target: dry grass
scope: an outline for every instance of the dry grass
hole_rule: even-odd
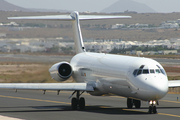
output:
[[[48,66],[44,65],[28,64],[18,64],[16,65],[1,65],[0,68],[1,68],[0,72],[0,76],[1,82],[6,82],[19,83],[17,82],[22,83],[31,83],[29,82],[33,83],[44,82],[50,81],[50,77],[48,71]]]
[[[169,81],[170,80],[180,80],[180,66],[176,65],[177,66],[173,65],[164,65],[164,67],[167,73]],[[178,87],[176,88],[169,88],[169,93],[173,93],[178,94],[180,93],[180,88]]]
[[[166,72],[167,72],[168,78],[170,80],[180,80],[180,66],[178,65],[165,65],[163,66]]]
[[[93,21],[85,21],[81,23],[84,24],[88,24],[92,25],[99,24],[107,24],[107,26],[111,25],[115,23],[132,24],[139,23],[146,24],[144,23],[151,24],[157,26],[163,21],[171,20],[175,20],[180,18],[180,13],[140,13],[136,14],[113,14],[116,15],[127,15],[132,16],[132,19],[125,19],[107,20],[99,20],[95,22]],[[61,15],[62,13],[52,12],[6,12],[0,11],[0,16],[1,14],[0,21],[2,22],[8,22],[12,20],[9,20],[7,21],[7,17],[25,16],[32,16],[49,15]],[[33,23],[40,23],[54,25],[58,25],[62,24],[66,25],[70,24],[70,22],[52,21],[40,21],[24,20],[20,20],[17,22],[26,23],[26,22]],[[69,13],[63,13],[64,14],[71,14]],[[101,14],[96,14],[99,15]],[[94,14],[93,12],[92,14]],[[105,15],[107,15],[106,13]],[[112,13],[111,15],[113,15]]]
[[[156,32],[151,32],[144,30],[90,30],[82,29],[82,32],[83,38],[87,38],[102,39],[122,39],[125,41],[144,41],[142,42],[153,40],[161,40],[173,38],[180,38],[179,30],[175,31],[175,29],[164,29],[162,33],[162,30],[161,32],[155,31]],[[74,36],[73,32],[71,28],[34,28],[30,29],[25,29],[22,31],[14,31],[0,30],[0,32],[5,33],[7,33],[7,38],[52,38],[68,36],[69,38],[73,38]]]
[[[41,64],[23,64],[25,63],[19,64],[15,64],[10,63],[12,64],[6,64],[0,65],[0,82],[7,83],[53,83],[58,82],[52,79],[51,78],[49,73],[48,70],[49,69],[51,65]],[[68,79],[70,80],[64,81],[67,82],[74,82],[72,78]]]
[[[87,30],[83,27],[82,32],[84,38],[92,38],[109,39],[113,39],[113,38],[117,39],[121,38],[126,41],[128,40],[131,41],[147,41],[155,39],[163,39],[178,38],[180,37],[179,30],[175,32],[175,29],[152,30]],[[144,23],[153,25],[158,26],[164,21],[171,20],[175,20],[180,18],[180,13],[165,13],[167,14],[161,13],[148,13],[144,14],[126,14],[132,16],[132,19],[109,20],[88,21],[81,22],[82,26],[83,24],[85,25],[89,24],[92,26],[96,26],[94,25],[99,24],[101,25],[106,24],[107,28],[114,24],[119,23],[127,24]],[[71,39],[73,37],[73,33],[71,28],[40,28],[28,29],[21,31],[8,31],[8,29],[4,28],[0,28],[0,32],[5,33],[7,33],[7,37],[10,38],[36,38],[43,37],[41,38],[58,37],[62,37],[67,36]],[[6,19],[7,17],[16,16],[28,16],[43,15],[62,14],[60,13],[40,13],[12,12],[4,12],[0,11],[0,21],[6,23],[12,21]],[[61,24],[66,25],[71,25],[71,22],[53,21],[43,21],[23,20],[16,20],[17,23],[22,23],[20,24],[27,23],[41,23],[50,25],[55,26],[60,26]],[[118,15],[125,15],[123,14],[115,14]]]

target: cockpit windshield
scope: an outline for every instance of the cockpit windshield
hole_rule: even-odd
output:
[[[157,72],[155,73],[160,73],[160,70],[158,69],[154,70]]]
[[[149,70],[147,69],[143,69],[143,74],[149,74]]]
[[[163,68],[161,68],[157,65],[155,65],[159,68],[155,69],[144,69],[144,66],[146,65],[142,65],[138,68],[140,69],[136,69],[133,71],[133,75],[136,76],[140,75],[141,74],[162,74],[166,75],[166,74]]]
[[[150,69],[150,73],[155,73],[154,69]]]

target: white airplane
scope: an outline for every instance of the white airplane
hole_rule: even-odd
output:
[[[127,107],[132,109],[133,105],[137,108],[141,108],[141,101],[148,101],[150,105],[149,108],[149,113],[157,113],[156,104],[158,105],[158,101],[166,95],[168,91],[168,87],[180,87],[180,80],[176,81],[168,81],[166,73],[163,67],[156,61],[151,59],[139,57],[134,57],[119,55],[115,55],[100,53],[96,53],[86,52],[83,42],[80,26],[79,20],[86,20],[107,19],[130,18],[132,17],[128,16],[106,16],[84,15],[79,15],[79,13],[75,11],[68,15],[46,16],[20,17],[11,17],[8,19],[20,19],[43,20],[59,20],[72,21],[74,30],[76,55],[71,59],[70,63],[66,62],[60,62],[53,65],[49,70],[51,76],[53,80],[60,81],[64,81],[72,76],[77,83],[1,83],[0,88],[20,89],[49,90],[55,90],[59,93],[60,90],[74,91],[70,98],[76,93],[76,97],[72,98],[71,103],[72,109],[77,109],[78,106],[81,109],[85,109],[85,100],[83,97],[79,97],[85,92],[87,92],[92,95],[96,96],[109,95],[113,95],[122,96],[127,98]]]

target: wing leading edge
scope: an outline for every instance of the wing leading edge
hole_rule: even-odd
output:
[[[74,15],[73,17],[73,13],[77,13],[79,12],[75,11],[73,12],[69,15],[57,15],[41,16],[32,16],[16,17],[8,17],[8,19],[19,20],[24,20],[22,19],[27,20],[51,20],[66,21],[71,21],[75,20]],[[103,15],[79,15],[79,20],[93,20],[108,19],[118,19],[127,18],[131,18],[131,16],[119,16]]]
[[[171,80],[169,81],[168,82],[168,87],[180,87],[180,80]]]
[[[94,90],[93,86],[89,85],[86,83],[0,83],[0,88],[14,89],[18,89],[33,90],[62,90],[73,91],[77,90],[82,91],[94,91]]]

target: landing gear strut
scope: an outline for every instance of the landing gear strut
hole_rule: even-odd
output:
[[[74,96],[71,101],[71,106],[73,110],[77,110],[78,105],[80,109],[83,110],[85,109],[85,100],[82,96],[80,99],[80,95],[83,95],[81,94],[85,92],[83,92],[80,94],[80,91],[75,91],[72,95],[76,93],[76,99]]]
[[[127,106],[128,108],[132,108],[134,104],[135,108],[140,108],[141,106],[141,101],[140,100],[130,99],[132,98],[127,98]]]
[[[150,101],[149,104],[150,104],[149,109],[148,113],[149,111],[150,115],[152,113],[156,114],[157,112],[156,105],[155,107],[156,101]]]

